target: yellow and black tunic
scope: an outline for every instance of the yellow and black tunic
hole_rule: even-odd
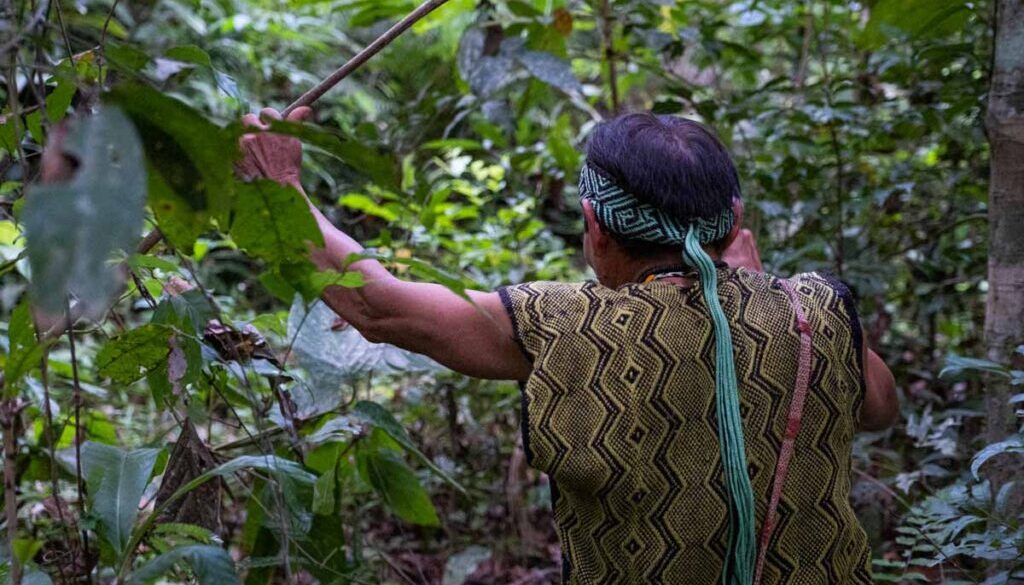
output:
[[[523,434],[529,463],[550,476],[555,520],[563,551],[563,581],[567,584],[718,584],[728,539],[728,510],[716,429],[713,330],[698,284],[688,289],[658,281],[612,289],[596,284],[527,283],[499,290],[514,325],[516,338],[534,366],[523,388]],[[841,282],[812,272],[793,279],[813,332],[813,369],[802,424],[779,509],[779,521],[768,552],[763,584],[870,584],[870,555],[866,537],[849,503],[852,440],[864,389],[860,326],[850,291]],[[774,276],[720,267],[718,293],[731,327],[750,475],[756,499],[758,528],[762,524],[795,380],[800,339],[790,301]]]

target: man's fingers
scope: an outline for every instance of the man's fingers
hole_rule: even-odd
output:
[[[305,106],[301,106],[290,112],[287,118],[288,121],[297,121],[295,122],[305,121],[311,119],[313,112],[312,108]]]
[[[262,122],[259,117],[255,114],[247,114],[242,117],[242,122],[244,126],[250,127],[254,127],[259,129],[266,130],[268,126]]]
[[[261,110],[259,114],[261,120],[268,123],[272,120],[281,120],[282,118],[280,113],[276,110],[268,107]]]

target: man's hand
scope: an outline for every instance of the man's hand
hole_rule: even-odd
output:
[[[259,115],[249,114],[241,118],[244,125],[258,129],[263,132],[245,134],[240,138],[240,147],[244,157],[235,165],[239,176],[244,179],[266,178],[283,185],[298,186],[302,161],[302,149],[299,139],[267,132],[270,120],[282,120],[279,112],[271,108],[264,108]],[[308,119],[313,111],[307,107],[299,107],[289,114],[287,121],[298,122]]]
[[[723,251],[721,259],[731,267],[736,268],[740,267],[759,272],[763,272],[763,267],[760,256],[753,233],[748,229],[745,228],[740,230],[736,237],[726,250]]]

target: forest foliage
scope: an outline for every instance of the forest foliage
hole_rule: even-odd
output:
[[[17,583],[197,581],[202,584],[290,582],[547,583],[558,576],[546,480],[527,470],[517,441],[519,396],[515,384],[472,381],[398,348],[369,343],[316,300],[326,286],[362,286],[358,273],[315,271],[305,252],[320,233],[300,193],[268,181],[243,182],[233,174],[242,115],[264,106],[282,108],[417,5],[413,0],[28,0],[3,7],[0,136],[0,301],[4,379],[0,415],[5,451],[5,573]],[[713,127],[733,152],[742,178],[748,225],[758,237],[766,269],[779,274],[831,270],[855,288],[867,339],[894,368],[901,396],[902,420],[893,430],[857,436],[853,502],[872,542],[877,581],[1007,583],[1024,564],[1024,524],[1007,506],[1012,486],[993,493],[983,474],[993,457],[1024,453],[1022,435],[988,445],[982,438],[984,381],[996,376],[1024,386],[1024,372],[980,358],[986,294],[988,149],[984,121],[992,47],[992,8],[987,1],[945,0],[686,0],[452,0],[316,104],[317,123],[271,125],[305,144],[304,186],[332,221],[371,247],[371,253],[404,277],[440,283],[459,294],[527,280],[587,278],[579,251],[582,230],[574,183],[589,128],[614,112],[646,110],[694,117]],[[44,184],[45,147],[58,139],[77,166],[72,176]]]

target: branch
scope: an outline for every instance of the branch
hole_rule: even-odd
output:
[[[327,92],[387,46],[417,22],[447,2],[449,0],[428,0],[399,22],[394,25],[327,78],[301,96],[286,108],[282,113],[282,117],[286,118],[290,112],[299,107],[309,106]]]

